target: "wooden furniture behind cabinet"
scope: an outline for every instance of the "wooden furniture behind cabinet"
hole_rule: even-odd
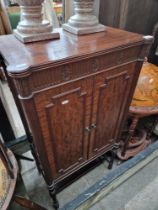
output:
[[[58,209],[58,203],[56,197],[57,186],[77,171],[108,151],[112,150],[119,145],[119,138],[129,107],[137,81],[144,57],[146,53],[148,46],[152,42],[152,37],[144,37],[140,35],[111,28],[107,28],[107,32],[98,33],[79,37],[59,29],[61,39],[54,41],[47,41],[24,45],[17,40],[13,35],[3,36],[0,39],[0,50],[7,68],[8,75],[12,78],[30,126],[44,177],[48,185],[49,190],[54,202],[54,207]]]
[[[135,155],[151,143],[151,136],[155,128],[158,123],[158,94],[157,90],[158,86],[158,66],[157,66],[146,61],[143,65],[135,91],[131,105],[129,109],[129,114],[132,119],[131,123],[128,130],[128,134],[126,139],[122,148],[122,154],[118,154],[121,159],[127,159],[132,157]],[[152,118],[153,123],[148,123],[149,128],[146,128],[147,131],[145,132],[145,124],[141,132],[142,132],[146,133],[145,141],[141,143],[143,144],[139,144],[133,150],[129,150],[132,148],[130,146],[135,143],[135,144],[140,143],[143,138],[141,140],[137,141],[138,137],[136,134],[137,125],[138,125],[140,119],[146,117],[152,116],[153,114],[154,116],[153,120]]]

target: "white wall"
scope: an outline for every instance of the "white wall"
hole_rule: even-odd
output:
[[[66,4],[65,12],[65,16],[66,22],[69,18],[69,17],[73,15],[74,13],[74,4],[73,0],[65,0],[65,6]],[[94,5],[94,13],[98,18],[99,14],[100,0],[95,0]]]

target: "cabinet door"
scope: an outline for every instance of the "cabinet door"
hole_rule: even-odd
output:
[[[91,133],[90,148],[89,155],[90,157],[98,154],[98,153],[107,151],[115,141],[117,137],[115,135],[123,117],[124,111],[127,104],[128,95],[129,95],[132,85],[134,69],[135,69],[135,64],[131,64],[121,67],[99,74],[95,78],[94,86],[93,107],[92,122],[91,129],[92,127]]]
[[[52,88],[38,93],[34,95],[34,100],[41,129],[44,143],[46,148],[48,160],[50,164],[50,168],[52,172],[54,179],[61,175],[78,166],[87,159],[88,137],[89,133],[85,131],[85,128],[89,126],[90,122],[90,112],[92,97],[92,79],[83,79],[83,80],[57,87],[58,88]]]

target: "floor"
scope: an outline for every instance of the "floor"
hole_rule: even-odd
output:
[[[19,194],[21,193],[21,187],[22,183],[25,187],[24,188],[26,193],[22,192],[23,195],[27,195],[32,200],[36,202],[42,206],[45,206],[48,210],[52,210],[52,202],[49,196],[48,191],[42,176],[40,175],[39,174],[36,167],[35,162],[30,162],[22,160],[21,163],[22,168],[21,169],[21,173],[22,179],[18,185],[19,189],[20,187]],[[60,203],[61,208],[67,203],[73,199],[78,195],[83,192],[96,182],[102,178],[105,174],[109,173],[109,171],[107,168],[108,164],[106,160],[103,163],[72,184],[64,190],[58,194],[58,198]],[[20,209],[16,206],[16,208],[14,204],[10,209],[11,210]],[[116,160],[113,169],[117,167],[119,162],[117,161]],[[32,157],[30,152],[27,153],[23,155],[26,155],[24,156]],[[17,188],[17,192],[18,194],[18,190]]]
[[[158,203],[157,196],[155,196],[158,192],[158,158],[157,158],[147,165],[141,170],[139,171],[125,182],[100,201],[97,204],[90,208],[90,210],[158,210]],[[22,178],[18,182],[17,190],[17,194],[28,196],[32,200],[43,206],[49,210],[53,210],[52,206],[52,202],[50,198],[48,193],[47,188],[42,177],[38,173],[34,162],[30,162],[22,161],[22,172],[21,170]],[[106,161],[87,174],[58,194],[58,198],[60,202],[60,207],[62,207],[68,202],[75,198],[79,194],[95,183],[98,180],[102,178],[105,174],[109,173]],[[8,210],[23,210],[23,208],[13,204]],[[119,167],[116,160],[114,167]],[[26,155],[31,156],[28,152]],[[83,210],[88,210],[87,208]]]
[[[90,209],[93,210],[158,210],[158,201],[157,197],[158,189],[158,159],[156,159],[153,161],[138,172],[117,188],[107,196],[94,206]]]

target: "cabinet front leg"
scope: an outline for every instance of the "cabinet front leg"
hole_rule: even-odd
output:
[[[116,153],[119,148],[119,143],[115,143],[113,149],[111,151],[111,157],[109,163],[108,169],[112,169],[113,165],[116,155]]]
[[[52,185],[48,186],[49,192],[50,195],[53,201],[53,205],[54,209],[59,209],[59,203],[56,195],[56,191],[54,182],[53,181]]]

